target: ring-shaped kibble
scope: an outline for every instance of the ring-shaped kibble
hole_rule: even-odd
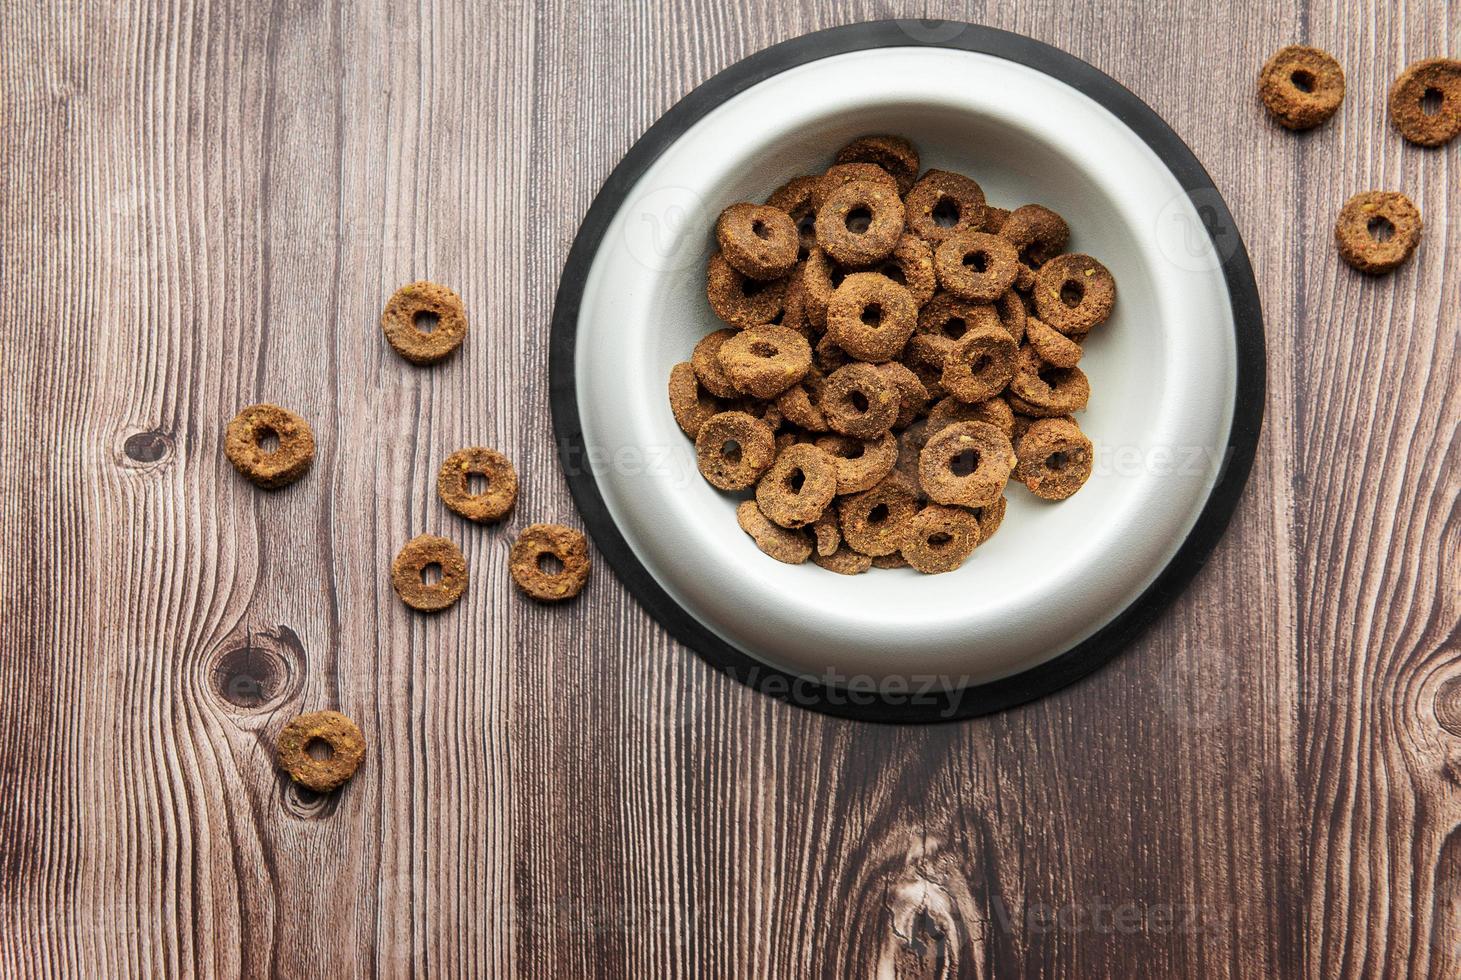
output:
[[[907,523],[900,552],[909,565],[923,574],[937,574],[957,570],[981,542],[979,521],[966,509],[931,503],[913,516]]]
[[[790,529],[806,527],[820,518],[837,493],[837,475],[835,463],[828,454],[813,444],[799,443],[786,448],[758,482],[755,496],[762,513],[775,523]]]
[[[738,524],[762,552],[779,561],[789,564],[802,564],[812,555],[812,544],[806,531],[784,528],[768,519],[754,500],[746,500],[739,504],[736,511]]]
[[[381,317],[382,329],[389,344],[400,356],[417,365],[429,365],[443,360],[461,346],[467,331],[467,320],[463,303],[457,294],[448,287],[429,281],[418,281],[400,287],[387,302]]]
[[[898,458],[898,442],[890,431],[874,439],[862,440],[838,434],[830,434],[815,439],[815,445],[830,457],[834,465],[837,483],[836,494],[843,496],[867,490],[879,483],[893,470]]]
[[[518,478],[512,463],[501,453],[487,447],[470,447],[453,452],[443,463],[438,475],[437,486],[438,495],[447,508],[461,516],[479,523],[488,523],[500,520],[513,509],[518,496]],[[486,488],[479,492],[473,492],[470,479],[475,476],[485,480]]]
[[[888,432],[897,416],[900,398],[897,387],[871,364],[856,362],[837,369],[826,380],[821,407],[831,430],[866,441]]]
[[[827,255],[841,265],[853,268],[866,268],[884,260],[891,255],[904,231],[904,207],[895,190],[871,181],[854,181],[832,192],[818,208],[816,220],[816,236],[818,244]]]
[[[893,424],[893,429],[904,429],[921,415],[929,402],[929,392],[916,373],[904,364],[896,361],[886,363],[877,365],[877,369],[894,384],[898,390],[900,399],[898,413]]]
[[[764,282],[750,279],[735,269],[718,252],[710,257],[707,269],[706,298],[717,317],[734,327],[742,329],[769,323],[782,312],[787,282],[785,278]]]
[[[349,780],[357,770],[365,755],[365,741],[361,730],[350,718],[339,712],[326,710],[298,715],[287,723],[281,731],[276,743],[276,763],[296,783],[318,793],[331,792]],[[329,751],[322,759],[310,755],[311,744],[322,741]]]
[[[925,240],[910,234],[904,234],[899,239],[893,251],[885,261],[874,270],[907,289],[916,304],[921,307],[933,298],[937,290],[937,279],[934,268],[932,247]]]
[[[436,612],[448,608],[460,599],[468,585],[468,571],[462,552],[453,542],[438,536],[423,534],[409,541],[401,550],[392,563],[391,574],[393,587],[404,603],[417,611]],[[434,567],[439,571],[439,580],[428,583],[425,578],[428,570]]]
[[[953,235],[983,227],[985,206],[984,192],[976,182],[966,176],[939,170],[929,170],[908,192],[904,201],[908,230],[936,246]]]
[[[1342,208],[1335,229],[1335,239],[1342,258],[1355,269],[1368,274],[1377,275],[1390,272],[1408,260],[1418,246],[1422,232],[1422,219],[1419,211],[1407,196],[1396,192],[1369,191],[1354,195]]]
[[[811,433],[818,433],[827,431],[826,419],[819,405],[819,398],[813,395],[813,390],[805,383],[800,383],[793,386],[778,396],[776,404],[783,418],[792,425]],[[816,387],[820,388],[820,380]]]
[[[728,411],[712,416],[702,424],[695,440],[698,468],[707,481],[721,490],[736,491],[751,488],[774,461],[776,452],[774,431],[770,425],[744,412]]]
[[[876,556],[871,559],[871,564],[872,568],[887,569],[903,568],[907,567],[907,563],[900,553],[895,552],[888,555],[880,556]]]
[[[1030,316],[1026,324],[1026,337],[1030,346],[1043,362],[1059,368],[1070,368],[1076,366],[1083,354],[1083,350],[1077,341],[1051,328],[1038,319]]]
[[[811,347],[801,334],[786,327],[767,325],[747,329],[726,340],[720,348],[717,356],[725,373],[737,388],[757,399],[773,399],[806,376],[812,364]]]
[[[839,150],[835,158],[837,164],[860,163],[869,163],[877,165],[896,180],[899,194],[905,194],[913,187],[918,175],[920,160],[918,152],[906,138],[880,134],[864,136],[854,140]]]
[[[969,510],[979,522],[980,544],[987,542],[1000,527],[1004,518],[1007,506],[1007,500],[1002,494],[995,502]]]
[[[804,276],[804,264],[799,263],[787,277],[787,284],[783,300],[783,310],[779,317],[773,318],[773,324],[798,331],[810,342],[814,342],[817,332],[811,325],[806,313],[806,306]]]
[[[1024,299],[1015,289],[1009,289],[994,304],[995,310],[1000,322],[1015,341],[1019,343],[1024,339],[1028,314]]]
[[[957,341],[947,355],[941,380],[944,388],[958,400],[971,404],[985,401],[996,396],[1006,388],[1015,371],[1018,349],[1014,341],[1000,324],[975,327]]]
[[[1279,124],[1291,130],[1306,130],[1330,119],[1340,106],[1345,94],[1345,78],[1339,63],[1327,52],[1314,47],[1291,45],[1281,49],[1269,58],[1260,71],[1259,91],[1266,108]]]
[[[1067,222],[1056,212],[1039,204],[1028,204],[1011,211],[998,233],[1015,247],[1020,263],[1033,272],[1050,259],[1063,252],[1069,240],[1069,228]]]
[[[524,594],[540,602],[557,602],[567,600],[579,594],[589,577],[591,565],[586,538],[579,530],[556,524],[533,524],[523,530],[512,546],[509,557],[509,571],[515,583]],[[544,559],[551,559],[554,565],[548,566]]]
[[[872,567],[874,559],[843,544],[829,554],[824,555],[819,551],[812,555],[813,562],[823,569],[844,575],[856,575],[865,573]]]
[[[860,162],[858,163],[836,164],[824,172],[819,183],[814,190],[812,200],[813,207],[819,210],[832,195],[847,185],[856,182],[872,183],[884,188],[890,193],[901,198],[901,194],[896,181],[891,174],[874,164]]]
[[[845,278],[845,274],[837,268],[819,247],[814,247],[800,267],[804,294],[805,313],[809,323],[818,330],[825,329],[828,304],[835,290]]]
[[[800,240],[795,221],[785,212],[770,206],[742,202],[728,206],[718,218],[715,231],[721,254],[728,264],[747,277],[760,281],[775,280],[787,275],[797,262]]]
[[[1038,316],[1049,326],[1067,335],[1083,335],[1109,318],[1116,300],[1116,281],[1102,263],[1087,255],[1070,252],[1048,260],[1035,275],[1034,300]]]
[[[971,302],[994,303],[1014,285],[1020,266],[1015,247],[1002,237],[977,231],[966,231],[945,239],[936,249],[934,263],[939,283],[949,294]]]
[[[731,328],[722,328],[708,334],[696,343],[692,351],[691,365],[699,381],[711,395],[717,398],[735,398],[743,395],[721,365],[719,354],[721,347],[739,332]]]
[[[993,425],[1012,437],[1014,429],[1014,414],[1008,403],[1001,396],[970,404],[950,395],[933,404],[926,419],[926,435],[930,437],[951,424],[967,421],[978,421]]]
[[[706,391],[696,375],[690,362],[681,362],[672,368],[668,386],[670,406],[676,422],[687,436],[694,439],[704,421],[723,410],[721,403]]]
[[[826,557],[836,552],[841,545],[841,534],[835,507],[828,506],[823,513],[811,526],[811,531],[816,555]]]
[[[798,261],[805,259],[811,248],[815,247],[815,197],[822,180],[822,175],[804,175],[793,178],[775,191],[766,201],[767,205],[787,213],[797,226],[800,245]]]
[[[244,476],[258,486],[267,489],[276,489],[295,482],[310,469],[314,457],[315,443],[311,428],[304,419],[292,412],[276,405],[261,403],[243,408],[226,426],[224,446],[225,453],[231,464]],[[278,443],[272,448],[265,448],[271,439]]]
[[[1446,144],[1461,134],[1461,60],[1446,58],[1433,58],[1417,62],[1407,67],[1392,85],[1389,95],[1389,110],[1392,123],[1405,139],[1420,146],[1435,147]],[[1439,99],[1432,112],[1428,112],[1429,103]]]
[[[1088,378],[1079,367],[1061,368],[1044,362],[1029,344],[1020,349],[1015,372],[1009,383],[1008,395],[1011,409],[1021,414],[1037,417],[1051,417],[1069,415],[1086,407],[1091,393]]]
[[[1064,500],[1080,489],[1091,475],[1094,458],[1092,443],[1072,420],[1065,418],[1043,418],[1032,423],[1024,433],[1016,449],[1018,461],[1014,476],[1040,498],[1048,500]]]
[[[889,361],[899,356],[918,323],[918,307],[908,290],[881,274],[867,272],[850,274],[835,291],[828,305],[827,334],[841,349],[856,360],[874,363]]]
[[[1009,437],[999,428],[985,422],[970,421],[951,424],[931,436],[920,454],[920,484],[931,500],[940,503],[974,508],[989,505],[1002,494],[1016,463],[1016,458]]]
[[[919,334],[941,338],[948,343],[934,345],[927,353],[936,358],[941,369],[943,358],[952,344],[960,339],[971,329],[980,326],[1001,324],[997,308],[987,304],[968,301],[947,292],[940,292],[919,310],[917,330]]]
[[[978,229],[991,234],[999,234],[1005,221],[1009,218],[1012,211],[986,204],[983,219]]]
[[[918,508],[916,492],[899,474],[891,474],[872,488],[840,499],[838,506],[839,525],[846,545],[864,554],[874,557],[891,554],[901,549],[903,530]]]

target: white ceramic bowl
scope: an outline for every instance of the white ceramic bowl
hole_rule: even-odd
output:
[[[576,493],[600,497],[584,514],[604,550],[603,514],[612,522],[614,565],[636,564],[630,585],[649,579],[684,616],[753,662],[826,685],[857,676],[898,689],[899,679],[934,677],[946,689],[976,689],[1032,671],[1081,646],[1137,604],[1172,564],[1211,504],[1233,446],[1242,343],[1227,263],[1243,251],[1235,233],[1215,245],[1213,208],[1227,215],[1211,186],[1189,189],[1148,140],[1102,103],[1060,79],[1009,56],[910,42],[843,51],[776,71],[659,136],[656,156],[606,188],[570,262],[571,343],[555,335],[555,398],[560,433],[587,454],[567,462]],[[956,572],[932,577],[901,568],[851,577],[770,560],[736,525],[734,497],[715,491],[696,471],[693,447],[671,417],[666,379],[699,338],[722,325],[707,306],[704,285],[716,214],[733,201],[760,201],[788,178],[826,168],[837,148],[860,134],[903,134],[919,149],[923,166],[971,174],[997,206],[1042,202],[1066,217],[1073,232],[1069,248],[1104,261],[1119,284],[1115,314],[1091,335],[1083,362],[1093,395],[1079,422],[1096,447],[1096,470],[1082,491],[1060,504],[1045,503],[1012,483],[1003,527]]]

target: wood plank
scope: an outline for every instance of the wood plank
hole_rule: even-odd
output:
[[[1191,588],[1143,639],[1099,675],[1042,702],[988,720],[907,730],[808,715],[735,686],[668,639],[601,566],[580,602],[557,610],[519,600],[505,572],[508,542],[528,522],[574,518],[551,438],[544,343],[558,271],[593,192],[641,132],[696,83],[766,45],[835,23],[916,13],[904,3],[500,3],[23,2],[0,8],[0,314],[35,326],[1,340],[0,617],[10,637],[0,679],[0,973],[119,974],[472,973],[531,976],[1450,976],[1461,972],[1461,679],[1458,675],[1458,395],[1455,152],[1408,148],[1385,125],[1384,88],[1408,60],[1456,50],[1455,23],[1440,0],[1394,5],[931,3],[929,10],[1027,33],[1093,62],[1151,104],[1199,154],[1245,231],[1269,324],[1268,417],[1253,478],[1229,534]],[[263,398],[295,406],[315,424],[320,454],[307,481],[274,495],[253,492],[221,458],[221,428],[239,406]],[[1345,196],[1373,186],[1405,189],[1426,214],[1428,238],[1414,262],[1389,278],[1365,280],[1336,261],[1329,228]],[[1294,40],[1328,46],[1347,68],[1350,94],[1333,124],[1297,137],[1266,122],[1252,84],[1268,53]],[[377,313],[396,285],[421,276],[453,283],[472,310],[472,337],[457,359],[426,372],[403,364],[378,341]],[[364,770],[343,792],[322,800],[292,789],[272,767],[272,738],[295,712],[329,707],[354,715],[371,738]],[[435,467],[451,449],[482,440],[508,452],[523,478],[518,511],[499,529],[466,528],[431,502]],[[462,543],[474,581],[459,609],[432,620],[408,614],[391,593],[385,570],[401,543],[426,530]]]

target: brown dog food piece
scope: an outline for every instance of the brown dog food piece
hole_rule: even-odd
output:
[[[758,281],[775,280],[787,275],[797,262],[800,240],[795,221],[785,212],[769,206],[742,202],[731,205],[722,212],[716,224],[716,237],[724,260],[745,276]]]
[[[1014,341],[1001,325],[996,323],[972,328],[948,351],[941,381],[945,389],[956,398],[970,404],[985,401],[998,395],[1006,386],[1014,374],[1018,349]]]
[[[905,526],[917,509],[916,493],[900,475],[892,474],[869,490],[841,499],[838,505],[839,523],[845,544],[864,554],[874,557],[899,551]]]
[[[980,543],[980,528],[978,520],[966,510],[930,503],[908,521],[900,551],[910,566],[925,574],[936,574],[957,570]]]
[[[835,344],[856,360],[876,363],[886,362],[897,357],[916,327],[919,310],[908,290],[879,273],[854,273],[846,278],[833,294],[827,309],[827,333]]]
[[[825,171],[813,193],[812,200],[813,207],[819,210],[831,196],[849,184],[858,182],[869,183],[879,186],[895,196],[901,196],[896,180],[884,169],[874,164],[858,162],[855,163],[836,164]]]
[[[986,203],[983,221],[978,229],[991,234],[998,234],[1011,213],[1009,210],[993,206]]]
[[[513,464],[502,454],[487,447],[470,447],[453,452],[444,462],[438,474],[437,489],[440,499],[453,512],[474,522],[485,523],[498,521],[514,508],[518,492],[518,480]],[[470,478],[474,475],[482,477],[487,481],[486,489],[478,494],[470,491]]]
[[[767,205],[787,213],[797,226],[800,246],[798,261],[803,260],[811,248],[815,246],[815,210],[814,196],[823,179],[822,175],[804,175],[792,179],[775,191],[766,201]]]
[[[815,445],[802,443],[791,446],[782,452],[757,484],[756,501],[763,514],[775,523],[790,529],[802,528],[818,520],[831,502],[837,490],[837,469],[831,457]]]
[[[902,429],[911,424],[923,413],[929,402],[929,393],[917,374],[903,364],[895,361],[877,365],[877,370],[897,387],[900,398],[898,412],[893,424],[893,429]]]
[[[713,416],[702,424],[695,441],[698,466],[705,479],[720,490],[734,491],[751,488],[775,459],[775,441],[773,429],[764,422],[744,412],[728,411]]]
[[[464,306],[456,293],[447,287],[430,281],[418,281],[400,287],[387,302],[381,318],[382,329],[391,347],[406,360],[419,365],[433,364],[446,358],[460,346],[466,336],[467,322]],[[434,326],[425,329],[434,320]]]
[[[1071,414],[1086,407],[1090,394],[1089,380],[1079,367],[1060,368],[1043,361],[1031,345],[1027,344],[1020,349],[1014,376],[1010,380],[1008,395],[1011,409],[1021,414],[1040,417],[1052,417]]]
[[[1052,329],[1036,318],[1030,317],[1026,321],[1026,334],[1029,344],[1041,360],[1056,367],[1065,368],[1075,367],[1081,358],[1083,351],[1079,343],[1063,334]]]
[[[987,423],[970,421],[950,424],[930,437],[920,455],[920,483],[930,498],[938,503],[971,507],[986,506],[1001,496],[1016,462],[1015,453],[1008,437],[1001,429]]]
[[[821,406],[830,428],[837,432],[864,440],[873,439],[888,431],[896,419],[901,397],[895,385],[870,364],[852,363],[834,371],[826,381]]]
[[[916,181],[920,162],[918,152],[907,139],[893,135],[869,135],[854,140],[837,152],[836,159],[837,164],[858,163],[870,163],[876,165],[891,175],[896,181],[899,194],[907,194]]]
[[[784,528],[769,520],[761,511],[755,501],[747,500],[739,504],[736,511],[738,524],[753,540],[762,552],[779,561],[789,564],[802,564],[809,558],[812,552],[812,546],[805,531]]]
[[[982,190],[976,182],[966,176],[939,170],[929,170],[908,192],[904,202],[908,230],[936,246],[959,232],[981,228],[984,222],[985,200]]]
[[[828,506],[824,511],[822,515],[812,524],[811,529],[814,539],[816,554],[825,557],[832,555],[841,545],[841,535],[837,517],[836,508]]]
[[[276,764],[287,773],[294,782],[320,794],[330,792],[342,785],[353,776],[364,758],[365,742],[360,729],[350,718],[338,712],[326,710],[298,715],[287,723],[281,731],[276,744]],[[326,758],[316,759],[309,753],[309,746],[316,741],[324,742],[330,749]]]
[[[710,257],[707,269],[707,300],[717,317],[734,327],[742,329],[769,323],[782,312],[787,283],[785,278],[764,282],[749,279],[729,264],[719,252]]]
[[[1018,459],[1014,477],[1028,487],[1035,495],[1048,500],[1064,500],[1081,488],[1091,474],[1093,466],[1093,448],[1090,441],[1073,421],[1065,418],[1047,418],[1034,421],[1024,433],[1016,450]]]
[[[1341,211],[1335,229],[1336,242],[1342,258],[1355,269],[1373,275],[1388,273],[1407,261],[1418,246],[1422,231],[1422,220],[1418,209],[1405,195],[1395,192],[1370,191],[1357,194],[1348,201]],[[1389,236],[1384,242],[1375,236],[1382,229],[1388,231]]]
[[[897,441],[889,431],[876,438],[866,441],[843,435],[831,434],[817,438],[814,444],[830,456],[836,469],[837,491],[839,496],[865,491],[876,485],[891,472],[897,460]]]
[[[1067,335],[1083,335],[1110,317],[1116,298],[1116,283],[1104,265],[1088,255],[1072,253],[1058,256],[1046,262],[1035,275],[1034,298],[1039,318],[1049,326]]]
[[[904,234],[899,239],[892,253],[875,271],[880,273],[906,289],[918,307],[930,301],[937,291],[937,278],[934,268],[933,251],[928,242],[914,235]]]
[[[717,357],[725,374],[737,388],[759,399],[772,399],[806,376],[811,366],[811,349],[805,338],[796,331],[780,326],[766,325],[747,329],[726,340],[719,349]]]
[[[951,395],[934,404],[926,420],[926,432],[930,437],[954,422],[978,421],[993,425],[1008,435],[1012,435],[1014,415],[1010,407],[1003,397],[995,397],[972,404],[964,402]]]
[[[800,268],[804,294],[805,314],[809,323],[816,329],[825,329],[828,305],[835,290],[845,278],[844,273],[834,265],[832,261],[820,247],[813,247]]]
[[[1001,496],[991,504],[969,510],[979,522],[980,545],[987,542],[999,528],[1005,516],[1007,502],[1005,496]]]
[[[692,362],[681,362],[672,369],[668,386],[671,409],[677,423],[687,436],[694,439],[704,421],[723,410],[721,403],[707,392],[693,370]]]
[[[1345,93],[1345,78],[1339,63],[1327,52],[1314,47],[1291,45],[1278,50],[1262,67],[1259,77],[1259,93],[1268,111],[1280,125],[1292,130],[1306,130],[1327,121],[1339,108]]]
[[[712,396],[723,399],[740,397],[744,393],[737,388],[733,380],[725,371],[719,359],[720,348],[739,332],[730,328],[722,328],[707,335],[697,342],[692,352],[691,363],[698,380]]]
[[[812,555],[813,562],[822,568],[843,575],[856,575],[866,573],[872,566],[874,559],[845,545],[841,545],[832,554],[824,555],[819,551]]]
[[[438,536],[423,534],[409,541],[400,551],[393,562],[391,571],[393,587],[402,600],[413,609],[425,612],[436,612],[448,608],[460,599],[468,584],[468,573],[466,563],[461,551],[453,542]],[[440,581],[428,584],[424,578],[425,571],[434,565],[440,570]]]
[[[882,261],[891,255],[903,233],[904,225],[904,207],[895,190],[871,181],[855,181],[839,188],[828,196],[817,210],[816,235],[818,244],[826,254],[841,265],[853,268],[866,268]]]
[[[236,469],[253,483],[265,489],[277,489],[296,481],[310,469],[314,457],[315,443],[311,428],[300,416],[276,405],[261,403],[244,408],[229,423],[225,430],[224,454]],[[271,451],[265,449],[263,444],[271,435],[277,440],[277,447]]]
[[[531,598],[541,602],[559,602],[576,596],[583,588],[589,576],[591,565],[586,538],[579,530],[555,524],[533,524],[523,530],[513,544],[509,558],[509,571],[518,588]],[[544,567],[544,557],[556,559],[558,567],[550,571]]]
[[[1407,67],[1392,85],[1389,96],[1389,110],[1392,123],[1405,139],[1420,146],[1435,147],[1448,143],[1461,133],[1461,60],[1446,58],[1433,58],[1417,62]],[[1425,100],[1439,97],[1440,102],[1435,113],[1425,112]]]
[[[822,387],[823,380],[819,378],[812,384],[809,379],[793,386],[778,396],[776,405],[784,419],[791,424],[809,432],[825,432],[828,428],[824,414],[819,406],[819,398],[813,393]]]
[[[1019,261],[1033,272],[1050,259],[1063,252],[1069,240],[1069,225],[1059,214],[1039,204],[1028,204],[1011,211],[997,233],[1016,248]]]
[[[992,303],[1013,287],[1020,265],[1015,247],[1002,237],[969,230],[946,238],[936,249],[934,264],[939,282],[946,291],[957,297],[971,302]]]
[[[993,305],[1001,323],[1017,344],[1024,340],[1028,316],[1025,301],[1016,290],[1012,289],[1005,292]]]

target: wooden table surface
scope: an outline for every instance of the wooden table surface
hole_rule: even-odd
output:
[[[1426,152],[1400,141],[1382,111],[1387,84],[1412,59],[1459,52],[1458,9],[1443,2],[1017,3],[771,2],[222,2],[9,1],[0,8],[0,405],[0,625],[0,972],[103,975],[483,973],[530,976],[1461,976],[1461,415],[1458,145]],[[1269,386],[1259,458],[1231,529],[1194,584],[1138,643],[1098,675],[1031,706],[966,724],[896,729],[835,720],[781,705],[727,680],[666,637],[602,565],[576,605],[542,609],[515,595],[505,565],[514,531],[535,520],[576,521],[550,433],[546,337],[557,276],[591,195],[637,137],[670,105],[711,74],[774,42],[840,22],[929,13],[989,23],[1059,45],[1114,76],[1163,115],[1209,168],[1248,240],[1267,317]],[[238,407],[261,399],[292,405],[314,423],[320,451],[309,479],[276,495],[255,492],[224,461],[222,427]],[[1363,279],[1336,260],[1330,228],[1345,197],[1367,188],[1403,189],[1425,213],[1426,238],[1414,261],[1389,278]],[[1329,48],[1348,72],[1348,95],[1335,121],[1299,137],[1269,124],[1255,97],[1255,73],[1270,51],[1293,41]],[[455,284],[473,313],[473,333],[459,357],[430,371],[412,368],[385,348],[376,319],[394,286],[421,276]],[[371,744],[361,773],[328,799],[297,792],[273,769],[271,741],[291,715],[328,707],[358,718]],[[447,451],[479,442],[515,459],[523,492],[505,528],[467,529],[433,500],[434,469]],[[474,579],[455,611],[424,619],[395,600],[386,569],[403,541],[427,531],[461,541]]]

